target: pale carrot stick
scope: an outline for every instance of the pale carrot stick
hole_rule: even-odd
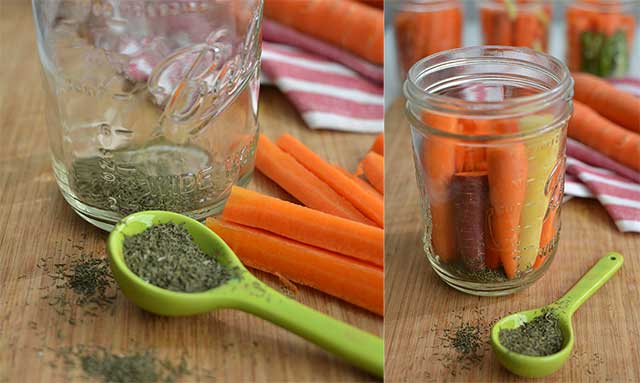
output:
[[[352,257],[381,266],[383,265],[383,248],[384,234],[382,229],[325,213],[236,186],[234,186],[221,216],[226,220],[239,224],[265,230],[303,243]]]
[[[384,156],[384,134],[380,133],[382,134],[377,135],[369,151],[372,151],[382,156]]]
[[[384,195],[384,161],[383,157],[378,154],[374,152],[369,152],[364,158],[362,162],[364,174],[367,179],[375,188],[379,192]]]
[[[373,224],[362,213],[325,183],[305,168],[292,157],[279,148],[264,135],[260,135],[256,155],[256,168],[266,176],[271,179],[306,206],[330,214],[367,224]]]
[[[380,315],[384,312],[383,296],[384,292],[382,268],[362,261],[317,248],[260,230],[208,217],[206,223],[208,227],[224,240],[246,266],[274,274],[278,273],[289,280],[311,287]]]
[[[591,147],[616,161],[637,171],[640,171],[640,134],[634,133],[619,126],[603,117],[586,105],[574,100],[573,104],[574,108],[573,115],[569,121],[568,132],[569,136]]]
[[[632,94],[622,91],[605,81],[595,76],[584,73],[573,73],[574,85],[574,99],[593,109],[599,114],[624,128],[640,134],[640,98],[636,98]]]
[[[505,146],[494,146],[487,149],[490,206],[491,206],[490,223],[486,256],[487,267],[494,268],[501,262],[507,278],[514,278],[518,270],[518,229],[522,208],[524,204],[527,178],[527,153],[524,144],[510,144]]]
[[[321,158],[302,143],[288,134],[284,134],[276,142],[281,149],[289,154],[304,167],[332,188],[336,192],[345,198],[362,213],[380,227],[384,227],[384,208],[382,203],[361,188],[352,180],[343,174]]]
[[[444,262],[450,262],[455,258],[456,254],[455,234],[453,224],[452,200],[449,190],[450,183],[455,172],[456,160],[456,146],[455,141],[435,135],[431,135],[423,140],[422,155],[421,159],[424,171],[425,187],[429,202],[429,207],[431,218],[431,243],[434,253]],[[458,132],[458,118],[430,113],[423,113],[422,118],[425,124],[437,129],[450,132]]]
[[[366,191],[368,192],[377,198],[379,198],[382,203],[383,201],[383,195],[376,190],[370,183],[356,175],[350,173],[345,169],[337,165],[333,164],[333,166],[344,174],[355,182]]]
[[[347,0],[264,0],[264,16],[277,22],[356,54],[376,64],[384,64],[384,30],[383,11],[360,3]]]

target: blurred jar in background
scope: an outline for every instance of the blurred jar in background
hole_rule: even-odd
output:
[[[633,12],[633,4],[638,0],[578,0],[567,6],[566,14],[567,40],[567,61],[569,70],[587,72],[601,77],[620,76],[625,75],[629,72],[632,55],[635,26],[635,18]]]
[[[483,36],[484,45],[496,45],[526,47],[543,52],[548,52],[549,30],[552,14],[551,4],[545,0],[488,0],[480,3],[480,19]]]
[[[434,53],[462,46],[462,27],[463,15],[461,2],[457,0],[406,0],[395,3],[396,10],[394,23],[399,59],[403,78],[411,66],[417,61]]]

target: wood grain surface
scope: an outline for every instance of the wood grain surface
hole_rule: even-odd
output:
[[[533,285],[524,291],[505,297],[476,297],[456,291],[440,280],[430,266],[422,249],[422,226],[410,144],[410,131],[404,117],[403,102],[398,100],[385,116],[386,147],[385,256],[385,381],[394,382],[440,381],[455,382],[509,382],[522,380],[502,368],[486,345],[481,348],[482,359],[478,362],[456,361],[457,355],[447,344],[445,330],[458,328],[463,323],[479,324],[488,328],[491,322],[509,313],[545,305],[560,297],[607,251],[617,251],[625,255],[625,263],[618,273],[576,312],[573,322],[576,341],[572,357],[562,369],[540,382],[640,382],[640,304],[638,279],[640,271],[640,234],[620,234],[602,207],[595,200],[573,199],[562,206],[562,230],[557,255],[548,271]]]
[[[183,355],[193,373],[183,381],[368,381],[372,378],[302,339],[264,321],[238,311],[224,310],[209,314],[183,318],[163,318],[143,312],[118,292],[112,305],[94,317],[83,315],[78,307],[63,315],[57,313],[44,296],[52,293],[52,280],[37,264],[46,263],[68,262],[83,252],[104,258],[106,233],[88,224],[73,212],[59,192],[51,169],[43,107],[44,101],[30,5],[30,1],[2,0],[0,7],[0,382],[49,382],[88,381],[77,368],[69,368],[58,362],[56,367],[50,365],[61,348],[82,345],[103,347],[118,354],[154,349],[160,357],[178,362]],[[262,131],[272,139],[286,131],[298,137],[325,158],[353,170],[372,142],[374,136],[312,131],[307,129],[294,109],[277,89],[265,88],[260,95],[260,122]],[[382,319],[363,310],[308,288],[301,287],[295,299],[317,310],[378,335],[382,335]],[[285,193],[257,172],[249,188],[284,197]],[[283,288],[278,280],[263,273],[256,273],[258,277],[276,288]],[[71,316],[76,317],[75,326],[68,322]]]

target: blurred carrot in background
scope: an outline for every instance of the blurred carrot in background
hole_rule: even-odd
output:
[[[548,50],[548,39],[552,10],[550,4],[537,0],[493,0],[482,3],[480,10],[480,21],[484,38],[484,44],[489,45],[501,45],[526,47],[545,52]]]
[[[621,2],[596,0],[581,0],[569,5],[566,11],[567,39],[567,62],[570,70],[587,72],[601,77],[625,75],[629,69],[635,29],[635,19],[630,7],[623,6]]]
[[[397,10],[395,21],[395,31],[399,57],[403,70],[407,71],[413,64],[423,58],[440,51],[461,47],[462,43],[462,9],[458,0],[440,2],[435,6],[422,5],[423,8],[415,7]]]
[[[355,54],[375,64],[384,64],[384,32],[383,11],[356,1],[346,0],[264,0],[264,16],[272,20],[329,43]]]

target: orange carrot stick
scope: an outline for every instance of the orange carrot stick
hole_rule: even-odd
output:
[[[375,188],[376,190],[384,195],[384,161],[383,157],[378,154],[374,152],[369,152],[364,158],[362,162],[363,167],[364,175]]]
[[[629,93],[619,90],[607,82],[595,76],[584,73],[573,73],[574,83],[574,99],[595,110],[596,112],[622,127],[640,134],[640,99],[635,97]]]
[[[247,227],[208,217],[206,221],[207,226],[224,240],[246,266],[274,274],[278,273],[289,280],[306,285],[380,315],[383,315],[383,296],[384,292],[383,281],[383,270],[379,267],[361,261],[307,245],[257,229]]]
[[[305,205],[311,208],[348,219],[367,224],[372,223],[352,205],[329,186],[306,169],[293,158],[279,148],[264,135],[260,135],[256,155],[256,168]]]
[[[382,156],[384,156],[384,134],[381,134],[377,135],[370,149],[370,151],[372,151]]]
[[[455,141],[434,135],[423,140],[422,159],[424,171],[425,187],[429,200],[429,205],[431,216],[431,243],[435,255],[445,262],[451,262],[456,256],[455,235],[453,224],[452,203],[449,188],[451,180],[455,172],[456,152],[456,146]],[[437,129],[450,132],[459,131],[457,118],[430,113],[424,113],[422,117],[425,124]]]
[[[574,111],[568,126],[568,135],[573,138],[593,148],[611,158],[635,170],[640,171],[640,134],[635,133],[625,129],[604,118],[589,107],[579,102],[574,100]]]
[[[286,0],[264,0],[264,16],[277,22],[356,54],[376,64],[384,64],[384,30],[383,11],[357,2],[345,0],[300,0],[296,1]]]
[[[234,186],[224,209],[222,216],[225,220],[239,224],[268,231],[278,235],[334,252],[349,256],[381,266],[383,262],[383,247],[384,235],[382,229],[321,212],[236,186]]]
[[[527,156],[526,147],[522,144],[511,144],[507,146],[495,146],[487,149],[490,206],[491,208],[488,241],[485,259],[488,267],[495,268],[501,262],[507,278],[514,278],[518,269],[518,233],[517,229],[519,225],[521,212],[524,203],[527,178]]]
[[[295,138],[288,134],[284,134],[277,140],[277,144],[281,149],[289,154],[305,168],[327,184],[336,192],[344,197],[367,217],[380,227],[384,226],[383,216],[384,214],[384,208],[382,203],[361,188],[352,180],[333,167]]]
[[[383,201],[383,195],[376,190],[372,185],[365,180],[354,174],[349,173],[347,170],[334,164],[333,166],[355,182],[366,191],[368,192],[377,198],[379,198],[382,203]]]
[[[533,265],[533,270],[537,269],[544,264],[549,256],[549,247],[556,236],[557,230],[555,226],[555,218],[557,210],[557,206],[550,211],[548,216],[543,223],[538,255]]]

